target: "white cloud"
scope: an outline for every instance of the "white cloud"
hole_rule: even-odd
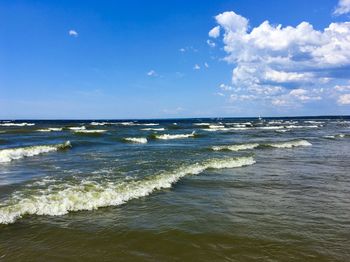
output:
[[[350,85],[337,85],[333,88],[337,91],[342,92],[346,91],[350,91]]]
[[[214,47],[216,46],[215,42],[212,41],[208,39],[207,42],[208,45],[213,48]]]
[[[321,100],[322,98],[320,96],[312,94],[312,92],[306,90],[301,88],[297,89],[295,89],[291,91],[290,91],[289,95],[290,95],[301,101],[317,100]]]
[[[337,102],[339,103],[337,104],[344,105],[349,105],[350,103],[350,94],[342,94],[344,95],[340,95]]]
[[[147,76],[154,77],[158,76],[157,72],[154,70],[149,70],[151,71],[147,72]]]
[[[219,84],[221,85],[219,86],[221,90],[222,89],[224,91],[228,91],[233,90],[233,87],[228,85],[223,84]]]
[[[200,70],[200,66],[197,64],[195,64],[193,68],[195,70]]]
[[[198,52],[198,49],[195,48],[191,46],[185,46],[187,47],[180,48],[179,51],[183,53],[191,51],[194,52]]]
[[[216,38],[220,36],[220,26],[217,26],[213,28],[209,31],[209,34],[208,32],[209,37]]]
[[[209,68],[209,64],[206,62],[205,61],[204,66],[207,68]]]
[[[71,30],[68,31],[68,33],[70,36],[77,37],[78,36],[78,32],[76,31],[71,29]]]
[[[340,15],[350,13],[350,0],[339,0],[338,4],[335,9],[333,13],[335,15]]]
[[[223,59],[228,63],[233,65],[232,76],[233,91],[236,92],[236,88],[241,88],[239,96],[245,95],[249,97],[258,95],[259,100],[268,100],[274,105],[288,105],[299,102],[303,103],[320,100],[332,91],[322,92],[325,90],[334,89],[335,84],[342,85],[349,78],[350,58],[350,22],[332,23],[322,30],[315,30],[309,22],[302,22],[295,27],[291,26],[271,25],[267,20],[255,27],[250,27],[248,19],[231,11],[220,14],[215,17],[222,33],[221,35],[226,55]]]

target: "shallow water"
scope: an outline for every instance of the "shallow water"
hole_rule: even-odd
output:
[[[127,121],[22,121],[0,122],[0,261],[97,261],[345,261],[350,260],[350,117],[320,117],[319,118],[257,119],[206,119]]]

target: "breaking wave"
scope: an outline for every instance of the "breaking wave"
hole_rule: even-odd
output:
[[[249,143],[247,144],[239,144],[235,145],[219,146],[214,146],[211,148],[215,151],[227,150],[232,151],[238,151],[250,149],[253,149],[259,146],[259,144],[257,143]]]
[[[61,131],[64,129],[62,128],[48,128],[44,129],[39,129],[36,131],[43,132],[48,132]]]
[[[107,130],[89,130],[84,129],[80,130],[75,130],[74,133],[81,134],[99,134],[107,132]]]
[[[66,141],[65,143],[53,145],[45,145],[31,146],[18,148],[14,148],[4,149],[0,150],[0,163],[8,162],[26,157],[28,157],[50,152],[57,151],[63,149],[69,148],[72,146],[71,145],[70,141]]]
[[[213,145],[212,150],[217,151],[226,150],[233,151],[250,150],[248,149],[261,148],[269,147],[282,148],[291,148],[301,146],[311,146],[312,144],[306,140],[294,140],[290,141],[281,142],[265,143],[256,143],[238,144],[234,145],[214,146]]]
[[[125,141],[135,143],[141,143],[143,144],[148,142],[147,138],[139,137],[141,138],[133,137],[127,137],[129,138],[124,138]]]
[[[350,135],[344,134],[339,134],[335,135],[327,135],[323,137],[329,139],[333,139],[342,138],[349,137]]]
[[[195,131],[191,132],[193,133],[187,134],[169,134],[155,135],[153,136],[157,139],[167,140],[170,139],[180,139],[184,138],[195,137],[196,135]]]
[[[130,200],[146,196],[157,190],[169,188],[184,176],[194,174],[198,174],[208,169],[212,169],[235,168],[254,164],[255,160],[251,157],[238,157],[240,158],[218,159],[210,159],[204,162],[181,167],[173,172],[154,175],[141,180],[132,180],[121,182],[100,182],[84,180],[77,184],[73,185],[66,184],[55,187],[47,187],[47,189],[33,192],[30,197],[16,197],[16,194],[11,198],[2,206],[0,206],[0,224],[6,224],[13,223],[18,219],[25,215],[46,215],[57,216],[66,214],[71,211],[92,210],[102,207],[121,205]]]
[[[86,130],[86,127],[85,126],[82,126],[78,127],[69,127],[69,129],[74,131],[77,130]]]
[[[311,146],[312,144],[306,140],[291,140],[293,141],[279,142],[263,144],[260,144],[260,146],[265,147],[285,148],[291,148],[301,146]]]
[[[164,128],[143,128],[140,130],[147,131],[163,131],[166,129]]]
[[[36,124],[34,123],[25,123],[27,122],[19,123],[13,123],[8,122],[4,123],[0,123],[0,126],[6,126],[4,127],[11,126],[21,126],[19,127],[26,126],[33,126]]]

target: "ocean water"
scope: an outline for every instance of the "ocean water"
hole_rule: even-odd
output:
[[[350,117],[314,117],[308,118],[185,119],[124,121],[111,120],[39,121],[0,121],[0,261],[350,261]]]

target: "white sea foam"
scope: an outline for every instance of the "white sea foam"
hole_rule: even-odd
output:
[[[133,137],[127,137],[129,138],[124,138],[124,140],[129,142],[136,143],[146,143],[148,142],[147,138],[139,137],[141,138]]]
[[[61,131],[64,129],[62,128],[48,128],[44,129],[39,129],[36,131],[43,132],[50,132]]]
[[[70,130],[84,130],[87,128],[85,126],[82,126],[78,127],[69,127]]]
[[[225,128],[225,126],[223,125],[209,125],[209,128],[212,129],[218,129]]]
[[[304,123],[313,124],[323,124],[326,122],[322,121],[315,121],[309,120],[311,121],[304,121]]]
[[[147,131],[163,131],[166,129],[164,128],[144,128],[140,130]]]
[[[292,130],[288,129],[278,129],[280,130],[276,130],[274,131],[280,133],[284,133]]]
[[[298,126],[294,125],[288,125],[284,127],[287,128],[291,129],[306,128],[317,128],[320,126],[315,125],[301,126],[303,125]]]
[[[247,150],[257,148],[261,146],[269,147],[284,148],[289,148],[301,146],[309,146],[313,145],[309,142],[305,140],[294,140],[290,141],[278,142],[267,143],[261,142],[263,143],[254,143],[238,144],[232,145],[214,146],[211,148],[215,151],[225,150],[236,151]]]
[[[50,145],[42,145],[25,147],[4,149],[0,150],[0,163],[6,162],[10,162],[10,161],[32,156],[38,155],[44,153],[56,151],[60,149],[71,147],[70,141],[66,142],[62,144]]]
[[[235,151],[239,151],[244,150],[253,149],[259,146],[259,144],[257,143],[249,143],[245,144],[230,145],[220,146],[214,146],[211,148],[215,151],[226,150]]]
[[[11,126],[22,126],[20,127],[25,126],[33,126],[36,124],[34,123],[25,123],[27,122],[19,123],[13,123],[8,122],[4,123],[0,123],[0,126],[6,126],[4,127]]]
[[[173,139],[179,139],[193,137],[195,136],[195,131],[191,132],[193,133],[187,134],[169,134],[155,135],[155,138],[164,140]]]
[[[135,123],[133,122],[117,122],[116,124],[120,125],[127,126],[135,125]]]
[[[106,130],[89,130],[83,129],[81,130],[75,130],[74,133],[90,134],[98,134],[103,133],[108,131]]]
[[[192,125],[199,126],[210,126],[210,123],[195,123]]]
[[[149,126],[157,126],[160,124],[156,123],[141,123],[138,125]]]
[[[260,127],[256,127],[256,129],[269,130],[275,130],[282,129],[285,127],[283,126],[264,126]]]
[[[208,169],[234,168],[251,165],[255,163],[253,157],[238,157],[240,158],[218,159],[211,159],[205,162],[181,167],[175,171],[151,176],[142,180],[127,180],[123,182],[110,182],[82,181],[75,185],[63,184],[57,187],[49,187],[39,192],[35,191],[28,197],[17,197],[15,195],[0,207],[0,224],[6,224],[13,223],[18,219],[25,215],[46,215],[57,216],[66,214],[71,211],[92,210],[102,207],[120,205],[125,203],[130,200],[146,196],[157,190],[169,188],[184,176],[194,174],[198,174]]]
[[[108,122],[91,122],[90,125],[97,126],[103,126],[109,124]]]
[[[311,146],[312,144],[306,140],[291,140],[293,141],[280,142],[270,143],[264,144],[264,145],[277,148],[289,148],[301,146]]]
[[[338,134],[336,135],[328,135],[324,136],[324,138],[333,139],[339,138],[343,138],[347,135],[343,134]]]
[[[203,131],[214,132],[219,131],[224,132],[231,131],[235,131],[250,130],[255,128],[247,127],[226,127],[224,128],[216,128],[206,129],[202,129]]]

